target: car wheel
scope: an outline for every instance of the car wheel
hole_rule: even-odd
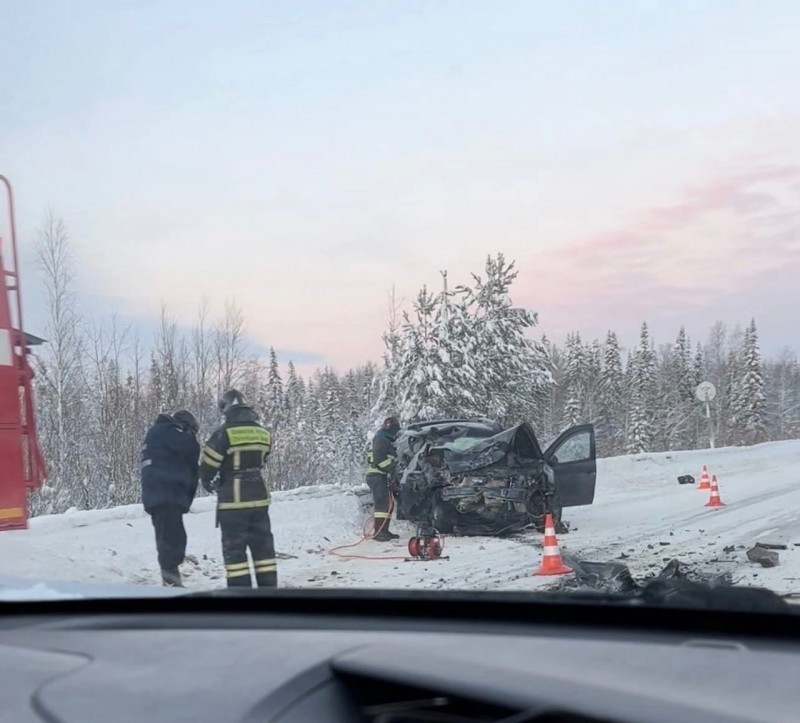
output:
[[[545,516],[548,511],[552,514],[554,526],[557,530],[561,525],[562,511],[563,507],[561,499],[557,491],[546,499],[544,494],[540,490],[535,490],[532,495],[527,506],[529,518],[537,531],[543,534],[545,527]]]

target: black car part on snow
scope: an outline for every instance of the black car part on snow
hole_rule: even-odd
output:
[[[582,560],[564,551],[562,554],[564,561],[574,571],[574,577],[566,580],[561,584],[561,589],[580,588],[589,588],[611,593],[634,594],[642,591],[655,581],[684,581],[703,585],[711,588],[732,586],[734,581],[730,572],[712,572],[705,569],[700,565],[691,565],[674,558],[669,561],[657,574],[652,574],[644,579],[638,580],[634,578],[628,565],[620,561],[597,562]]]

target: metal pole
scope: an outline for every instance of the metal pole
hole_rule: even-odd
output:
[[[705,402],[706,410],[706,415],[708,422],[709,430],[710,448],[713,449],[715,448],[715,443],[713,429],[710,412],[710,406],[707,398]]]
[[[16,236],[16,230],[12,187],[9,180],[0,173],[0,179],[4,184],[7,190],[8,203],[9,207],[9,222],[14,266],[14,270],[13,274],[17,296],[17,320],[20,337],[18,344],[24,348],[24,329],[21,298],[21,290],[18,258]]]

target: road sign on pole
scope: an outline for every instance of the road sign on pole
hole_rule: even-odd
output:
[[[705,381],[699,384],[696,388],[695,393],[698,400],[704,402],[709,431],[710,448],[714,450],[715,446],[714,433],[710,412],[710,402],[713,401],[716,395],[716,388],[711,382]]]

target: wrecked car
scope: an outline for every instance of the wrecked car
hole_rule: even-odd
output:
[[[432,527],[445,534],[500,536],[520,531],[532,525],[542,532],[546,513],[551,512],[558,529],[566,531],[561,520],[563,507],[587,505],[593,503],[596,480],[596,452],[594,427],[590,423],[566,429],[543,453],[531,425],[525,423],[506,429],[489,420],[443,420],[415,423],[402,430],[396,441],[398,464],[397,518]]]

